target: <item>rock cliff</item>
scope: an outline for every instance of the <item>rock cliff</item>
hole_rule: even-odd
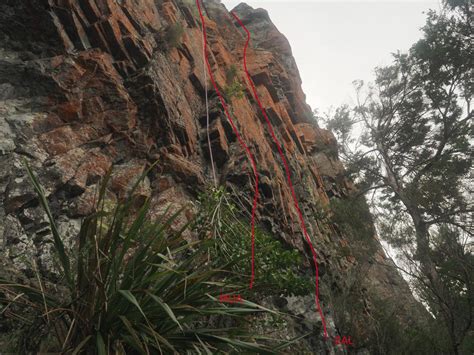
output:
[[[25,261],[35,258],[45,269],[51,261],[51,238],[44,214],[38,205],[22,164],[25,158],[38,174],[63,231],[73,240],[82,218],[91,212],[98,183],[112,167],[111,194],[119,200],[130,189],[130,182],[153,162],[158,161],[157,169],[150,174],[137,192],[137,198],[151,197],[154,214],[158,213],[168,204],[175,206],[189,204],[212,181],[206,134],[205,87],[209,96],[211,143],[220,183],[241,191],[241,195],[250,210],[253,190],[248,159],[241,149],[210,84],[205,82],[201,25],[194,0],[2,0],[0,8],[0,236],[3,240],[0,251],[3,266],[28,272]],[[346,198],[355,188],[344,176],[342,163],[338,160],[336,140],[331,133],[318,127],[305,100],[297,67],[288,42],[272,23],[267,12],[242,4],[234,9],[253,35],[247,58],[249,71],[289,163],[296,194],[318,255],[322,308],[327,317],[331,338],[341,333],[332,303],[354,284],[354,273],[363,272],[365,277],[354,296],[361,305],[356,328],[361,338],[353,338],[356,346],[364,343],[364,322],[370,322],[371,308],[370,293],[397,306],[399,317],[409,324],[419,309],[406,284],[379,246],[367,256],[339,252],[353,242],[335,224],[320,216],[320,210],[333,199]],[[228,84],[228,72],[235,69],[235,79],[243,86],[242,95],[228,95],[227,100],[238,129],[255,157],[260,177],[257,223],[291,247],[306,255],[306,267],[311,269],[309,249],[304,240],[281,160],[265,125],[242,68],[244,33],[221,3],[209,0],[204,2],[208,34],[209,57],[217,85],[224,91]],[[313,352],[346,351],[322,340],[319,316],[314,312],[313,297],[285,300],[288,310],[307,318],[307,324],[320,332],[305,345]],[[173,45],[173,35],[178,36],[179,44]],[[191,207],[185,217],[191,218],[193,211]]]

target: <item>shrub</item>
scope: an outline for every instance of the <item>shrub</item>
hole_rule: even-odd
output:
[[[225,92],[224,93],[227,100],[229,100],[234,97],[238,98],[239,99],[243,98],[244,94],[244,88],[241,83],[237,81],[233,81],[232,83],[225,88]]]
[[[222,187],[201,195],[200,200],[200,217],[198,218],[199,230],[220,241],[211,252],[211,257],[215,259],[222,259],[230,264],[235,274],[234,280],[240,283],[249,282],[251,273],[251,232],[250,225],[244,222],[245,218],[240,211],[246,210],[243,206],[237,207],[227,192]],[[262,293],[266,296],[273,295],[306,295],[313,291],[314,285],[312,277],[301,272],[302,258],[297,250],[285,248],[282,242],[269,235],[259,228],[255,228],[255,282],[254,293]]]
[[[181,43],[182,38],[184,31],[183,26],[179,23],[174,23],[167,28],[165,32],[164,38],[168,48],[173,48],[178,47]]]
[[[181,236],[182,231],[174,232],[169,228],[179,212],[160,221],[148,221],[149,200],[136,211],[132,210],[132,192],[126,201],[117,205],[112,213],[103,209],[107,183],[103,184],[98,195],[97,211],[83,221],[74,251],[67,253],[43,191],[32,171],[27,168],[40,202],[48,217],[54,241],[54,249],[58,257],[60,281],[53,284],[38,272],[36,276],[37,281],[26,284],[0,279],[0,297],[1,313],[8,316],[21,325],[17,347],[18,353],[43,352],[115,354],[174,353],[236,351],[271,353],[270,347],[255,343],[257,336],[247,334],[242,327],[224,328],[210,326],[212,317],[235,318],[263,310],[252,302],[244,300],[237,307],[217,302],[215,296],[230,285],[223,281],[226,273],[208,262],[206,253],[212,241],[187,244]]]
[[[195,0],[180,0],[181,3],[188,8],[197,19],[199,19],[200,16],[198,8],[197,8]]]
[[[234,80],[237,74],[237,68],[234,63],[226,70],[226,81],[232,83]]]
[[[361,257],[370,258],[377,249],[377,242],[371,214],[364,197],[351,197],[343,199],[331,199],[330,208],[332,212],[331,220],[349,240],[349,244],[353,253],[357,257]]]
[[[405,325],[397,317],[398,309],[388,301],[372,295],[371,299],[372,305],[372,330],[371,335],[367,342],[369,348],[373,353],[388,354],[419,354],[448,353],[444,350],[437,348],[436,339],[432,337],[436,334],[442,339],[446,340],[446,334],[440,334],[439,329],[435,329],[426,323],[423,328],[416,324]]]
[[[255,233],[255,282],[257,291],[269,295],[297,296],[306,295],[314,290],[314,281],[312,277],[301,273],[302,258],[298,251],[289,249],[285,249],[282,243],[264,232],[258,228]],[[245,234],[233,237],[234,260],[236,260],[235,271],[247,275],[251,275],[251,244],[250,231]]]
[[[244,94],[244,88],[240,82],[236,79],[237,73],[237,69],[236,67],[233,63],[226,71],[226,82],[230,84],[224,89],[224,94],[227,100],[229,100],[233,97],[240,98],[238,99],[243,98]]]

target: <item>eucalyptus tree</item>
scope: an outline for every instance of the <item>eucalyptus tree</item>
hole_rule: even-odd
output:
[[[345,106],[338,108],[333,116],[326,119],[327,127],[335,132],[340,142],[340,153],[346,164],[348,174],[352,174],[358,183],[361,193],[371,193],[374,210],[380,212],[379,231],[402,250],[411,266],[410,270],[420,295],[435,317],[442,321],[449,336],[451,351],[458,354],[467,334],[472,335],[473,301],[472,268],[472,239],[474,235],[472,189],[472,151],[473,133],[471,104],[474,90],[474,56],[472,22],[472,5],[466,0],[452,0],[445,2],[442,12],[429,11],[423,31],[423,37],[411,47],[408,53],[395,53],[391,65],[375,69],[376,78],[374,84],[366,84],[362,81],[354,82],[358,101],[354,107]]]

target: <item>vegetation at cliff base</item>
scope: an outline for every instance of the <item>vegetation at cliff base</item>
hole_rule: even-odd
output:
[[[251,275],[251,230],[246,217],[242,212],[244,208],[237,207],[238,202],[233,199],[231,194],[221,187],[208,190],[200,196],[199,203],[200,214],[196,221],[197,225],[203,236],[209,235],[216,239],[220,242],[214,244],[210,254],[212,258],[230,263],[234,276],[230,278],[238,283],[248,283]],[[252,292],[247,295],[254,299],[275,295],[280,296],[297,296],[306,295],[314,292],[314,279],[311,275],[307,275],[302,272],[302,256],[297,250],[285,247],[283,243],[257,227],[255,231],[255,273],[256,281]],[[242,290],[243,293],[249,290]]]
[[[37,269],[35,278],[28,283],[19,283],[13,280],[0,280],[1,315],[7,318],[12,330],[10,342],[11,351],[19,353],[42,352],[115,354],[184,353],[213,353],[221,351],[240,351],[262,353],[273,353],[272,347],[264,344],[258,335],[248,333],[242,325],[221,327],[216,325],[217,318],[238,319],[257,312],[272,312],[244,299],[236,306],[219,302],[217,298],[221,292],[239,285],[226,283],[226,263],[209,262],[207,251],[213,246],[212,240],[187,243],[181,235],[189,226],[176,230],[171,227],[181,211],[171,214],[166,211],[161,219],[154,221],[148,218],[149,200],[137,207],[133,200],[133,190],[139,185],[139,179],[126,201],[117,204],[112,212],[105,210],[106,200],[107,178],[98,194],[96,212],[83,220],[75,249],[67,250],[56,225],[43,190],[33,172],[28,170],[40,202],[48,216],[54,240],[54,250],[58,258],[58,274],[60,281],[54,283]],[[265,344],[270,344],[272,339],[265,338]]]

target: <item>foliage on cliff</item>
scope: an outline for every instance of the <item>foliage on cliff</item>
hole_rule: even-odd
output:
[[[235,276],[230,279],[234,279],[239,283],[249,282],[251,275],[251,231],[246,217],[241,211],[246,209],[236,207],[236,202],[231,193],[225,191],[223,187],[210,189],[201,195],[199,202],[200,214],[196,222],[197,228],[201,234],[218,240],[211,252],[211,258],[230,263]],[[273,295],[308,295],[314,290],[314,279],[301,271],[302,256],[295,250],[284,246],[280,241],[257,227],[254,235],[255,253],[254,258],[256,283],[251,292],[247,292],[250,299],[256,299]]]
[[[201,241],[187,243],[182,237],[183,229],[174,232],[170,226],[182,210],[153,222],[148,218],[149,200],[137,208],[132,196],[145,174],[135,184],[125,202],[117,204],[111,214],[105,209],[107,184],[103,184],[98,194],[96,211],[83,221],[77,244],[72,250],[66,250],[43,190],[34,174],[29,171],[40,202],[48,216],[54,239],[54,250],[58,258],[57,281],[45,277],[36,269],[36,280],[26,284],[0,279],[0,297],[1,313],[11,326],[10,351],[22,353],[32,351],[106,354],[112,352],[119,354],[198,351],[209,352],[235,350],[262,353],[272,353],[271,348],[258,343],[259,336],[246,333],[245,328],[240,326],[222,328],[213,326],[210,317],[231,319],[265,310],[248,300],[241,300],[236,307],[219,302],[217,296],[229,287],[226,277],[225,263],[218,259],[210,263],[206,252],[212,243]]]

